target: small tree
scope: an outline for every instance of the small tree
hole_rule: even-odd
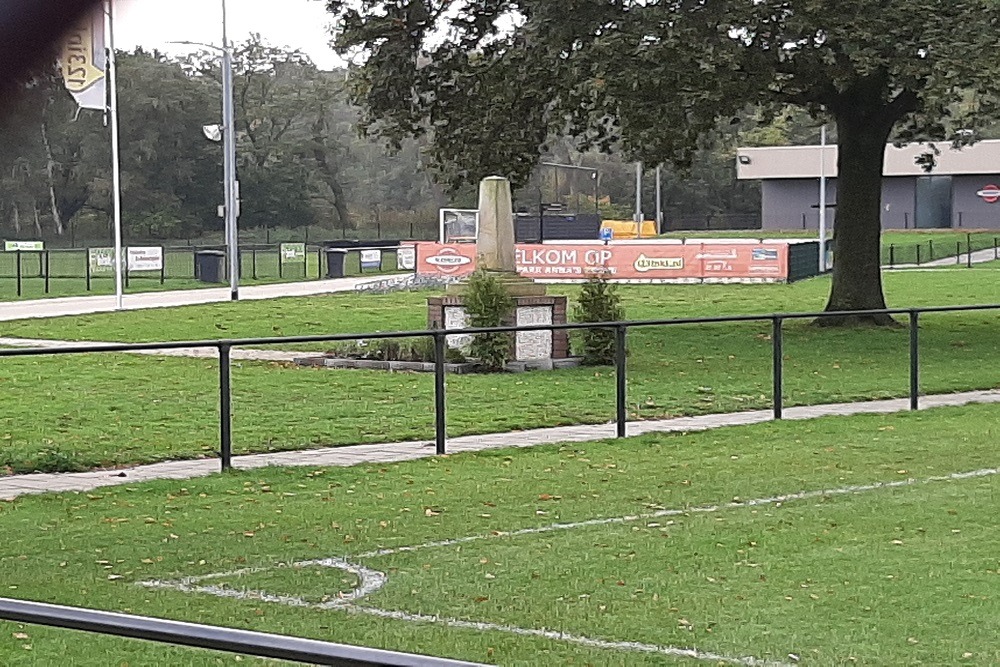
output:
[[[574,317],[579,322],[612,322],[624,320],[625,315],[616,286],[608,281],[605,273],[594,273],[582,288],[574,308]],[[614,363],[616,346],[614,330],[606,328],[595,328],[585,330],[580,334],[584,365],[609,365]]]
[[[477,270],[470,278],[464,300],[470,327],[501,327],[514,308],[514,302],[507,290],[497,277],[485,271]],[[502,333],[483,333],[474,336],[470,349],[470,356],[479,360],[485,370],[492,372],[502,371],[511,357],[512,339],[510,334]]]

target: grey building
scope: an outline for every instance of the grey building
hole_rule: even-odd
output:
[[[950,144],[940,145],[937,166],[928,174],[915,162],[915,158],[929,149],[926,145],[912,144],[899,148],[887,146],[882,192],[882,225],[884,229],[932,229],[939,228],[1000,229],[1000,141],[984,141],[960,150],[951,149]],[[817,229],[819,224],[819,182],[822,171],[827,175],[828,225],[835,224],[837,195],[837,147],[831,144],[824,149],[819,146],[744,148],[738,149],[737,170],[739,180],[760,180],[762,188],[762,226],[766,229]]]

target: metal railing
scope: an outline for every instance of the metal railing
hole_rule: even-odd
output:
[[[4,287],[1,281],[8,281],[17,297],[23,296],[27,288],[45,295],[53,292],[52,281],[78,281],[78,289],[91,292],[94,284],[114,278],[111,265],[96,268],[90,264],[90,247],[73,249],[18,250],[0,253],[0,288]],[[283,281],[323,279],[329,274],[324,245],[306,245],[305,253],[296,260],[284,259],[280,245],[242,244],[239,249],[240,275],[243,280]],[[220,251],[225,247],[207,245],[190,247],[162,246],[162,261],[159,270],[151,271],[124,270],[123,274],[124,286],[127,290],[134,283],[163,285],[175,281],[184,281],[184,285],[200,279],[199,254],[204,251]],[[399,270],[396,257],[403,245],[369,245],[361,243],[342,247],[347,252],[345,260],[345,276],[379,275]],[[360,256],[365,250],[379,250],[378,267],[366,267]]]
[[[785,322],[791,320],[902,315],[909,317],[909,405],[915,411],[919,406],[919,319],[923,314],[990,311],[1000,311],[1000,304],[824,312],[812,312],[700,317],[597,323],[546,324],[482,328],[444,329],[358,334],[339,334],[174,342],[89,344],[52,348],[0,349],[0,358],[11,357],[174,350],[188,348],[215,348],[219,357],[219,453],[222,470],[232,468],[231,353],[234,348],[288,344],[343,342],[348,341],[431,337],[434,345],[435,452],[440,455],[447,453],[446,390],[445,384],[447,336],[498,333],[577,331],[589,329],[610,329],[615,331],[616,408],[615,417],[617,437],[625,437],[627,420],[627,338],[629,330],[638,328],[706,324],[770,322],[772,347],[772,409],[775,420],[783,417],[784,354],[783,329]]]
[[[889,244],[882,247],[881,260],[883,265],[892,268],[901,265],[912,265],[921,266],[930,262],[953,258],[956,265],[972,268],[974,253],[992,250],[993,260],[1000,260],[1000,236],[990,233],[970,233],[965,234],[965,240],[955,240],[953,247],[949,241],[929,239],[920,243],[900,244]]]
[[[474,663],[265,633],[51,604],[0,598],[0,620],[68,629],[94,633],[295,662],[343,667],[373,667],[382,666],[415,667],[456,667],[481,665]]]

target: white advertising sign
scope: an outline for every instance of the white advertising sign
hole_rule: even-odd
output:
[[[127,266],[129,271],[161,271],[163,268],[163,249],[160,247],[129,247],[127,250]]]
[[[397,270],[414,270],[416,265],[416,248],[412,246],[406,246],[398,248],[397,252]]]
[[[374,249],[376,250],[362,250],[360,254],[360,262],[362,268],[380,268],[381,264],[381,250]]]

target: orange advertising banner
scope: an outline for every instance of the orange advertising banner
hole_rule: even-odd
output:
[[[581,280],[596,272],[604,272],[613,280],[653,281],[732,280],[786,280],[788,276],[788,244],[775,243],[637,244],[517,244],[515,258],[518,273],[525,277],[546,280]],[[474,244],[417,243],[417,274],[465,277],[475,270],[476,248]]]

